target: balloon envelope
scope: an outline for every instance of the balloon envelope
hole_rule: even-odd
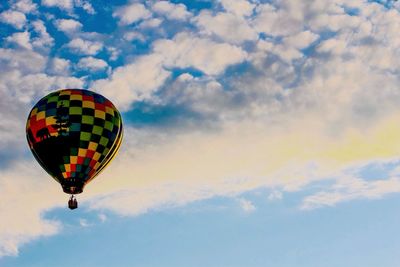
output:
[[[113,159],[121,144],[123,132],[121,115],[112,103],[107,99],[99,94],[87,90],[75,89],[63,89],[49,94],[43,98],[32,108],[27,121],[26,130],[28,143],[33,154],[42,167],[57,181],[61,184],[64,192],[71,194],[77,194],[82,192],[85,185],[101,172],[106,165]]]

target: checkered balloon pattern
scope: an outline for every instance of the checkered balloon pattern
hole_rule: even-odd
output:
[[[103,96],[87,90],[75,89],[63,89],[49,94],[43,98],[34,106],[29,115],[26,126],[27,138],[32,153],[44,169],[56,180],[62,185],[64,192],[72,194],[81,193],[85,185],[101,172],[106,165],[111,161],[119,149],[123,135],[121,115],[111,102]]]

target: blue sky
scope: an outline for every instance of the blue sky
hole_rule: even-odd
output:
[[[250,0],[147,1],[25,0],[7,0],[0,3],[0,202],[0,215],[0,266],[69,266],[79,260],[79,266],[335,266],[398,266],[400,244],[398,240],[400,176],[400,117],[398,84],[400,80],[399,48],[400,4],[395,1],[333,0],[307,1],[290,0],[272,1]],[[34,160],[25,141],[25,120],[32,105],[45,94],[60,88],[85,88],[101,93],[113,102],[121,112],[125,124],[124,141],[120,152],[112,164],[79,195],[80,208],[72,212],[65,207],[67,196]]]

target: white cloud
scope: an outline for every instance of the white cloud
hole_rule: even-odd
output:
[[[14,43],[23,48],[30,50],[32,50],[32,46],[30,38],[30,33],[26,31],[22,32],[17,32],[6,38],[6,42],[7,41],[11,43]]]
[[[58,76],[50,76],[43,73],[23,75],[19,71],[14,71],[14,72],[6,74],[11,76],[3,81],[6,86],[7,84],[14,87],[12,88],[18,88],[18,90],[14,92],[14,97],[19,101],[26,104],[41,93],[43,94],[52,90],[63,88],[82,88],[83,84],[83,81],[77,78],[72,77]]]
[[[179,75],[177,79],[177,80],[181,82],[186,82],[191,81],[195,78],[190,74],[188,73],[184,73],[180,75]]]
[[[320,14],[314,18],[310,23],[311,29],[318,31],[322,31],[326,30],[335,31],[342,30],[347,28],[351,28],[355,29],[359,27],[362,22],[359,17],[347,15],[347,14]]]
[[[0,49],[0,64],[2,67],[2,71],[0,75],[0,104],[1,108],[0,119],[0,131],[1,135],[0,146],[0,153],[2,168],[6,166],[16,158],[24,154],[27,148],[25,142],[20,142],[25,139],[25,127],[26,117],[31,107],[31,103],[50,91],[61,88],[81,88],[83,85],[83,81],[79,79],[63,75],[63,77],[57,76],[50,76],[42,72],[49,69],[46,67],[47,58],[37,53],[30,50],[4,49]]]
[[[270,201],[281,200],[283,197],[283,195],[281,191],[279,191],[275,190],[269,194],[267,199]]]
[[[138,100],[149,99],[152,95],[165,81],[169,77],[170,73],[163,68],[162,63],[163,58],[159,55],[154,54],[141,57],[131,64],[123,67],[117,68],[113,73],[110,79],[104,80],[100,80],[94,83],[93,87],[109,98],[114,100],[121,110],[127,110],[132,102]]]
[[[94,209],[108,209],[124,215],[135,215],[164,207],[180,205],[214,196],[233,196],[262,187],[277,188],[287,192],[300,190],[310,183],[333,177],[342,177],[349,167],[360,166],[359,162],[366,162],[378,158],[391,160],[398,155],[400,146],[396,136],[400,131],[400,127],[392,124],[398,117],[384,121],[366,132],[362,130],[356,135],[350,132],[338,138],[324,134],[326,125],[319,125],[314,118],[302,117],[302,121],[298,121],[294,118],[286,118],[284,127],[266,122],[238,122],[223,126],[223,130],[215,132],[194,131],[179,134],[175,131],[169,132],[154,132],[150,129],[134,129],[130,127],[125,128],[125,142],[122,150],[109,168],[90,187],[90,191],[86,195]],[[387,138],[384,145],[381,140],[381,135],[392,131],[392,137]],[[389,188],[394,182],[383,182],[378,188]],[[368,190],[368,194],[378,194],[375,190],[379,183]],[[273,199],[281,198],[281,193],[274,193]],[[146,177],[146,179],[132,179],[132,174],[136,177]],[[378,146],[384,150],[375,150]],[[342,188],[350,187],[346,185]],[[383,195],[386,191],[378,195]]]
[[[36,11],[37,9],[37,4],[33,3],[32,0],[16,0],[12,5],[13,9],[15,9],[21,12],[26,13],[31,13]]]
[[[58,8],[70,11],[71,10],[74,8],[74,4],[73,0],[43,0],[41,1],[42,5],[49,7],[58,7]]]
[[[146,41],[146,37],[141,33],[136,31],[130,31],[132,32],[128,32],[124,33],[123,38],[128,41],[138,40],[142,42],[144,42]]]
[[[349,177],[342,177],[332,186],[331,190],[318,192],[305,198],[301,206],[301,209],[308,210],[328,206],[334,206],[339,203],[356,199],[375,199],[380,198],[389,193],[400,193],[400,181],[399,177],[394,177],[387,179],[371,181],[366,181],[359,178]]]
[[[98,215],[98,217],[100,221],[101,222],[105,222],[108,218],[105,214],[101,213]]]
[[[126,215],[136,214],[168,205],[180,204],[217,195],[230,195],[265,186],[290,191],[299,190],[309,183],[335,176],[341,177],[349,166],[371,160],[397,158],[400,152],[398,137],[400,133],[398,125],[399,115],[398,102],[400,98],[397,88],[398,75],[392,72],[400,67],[393,59],[398,58],[398,52],[391,40],[397,41],[397,37],[391,29],[391,23],[376,24],[378,32],[385,32],[386,36],[368,43],[368,31],[349,36],[346,29],[327,40],[339,40],[347,49],[339,49],[327,46],[326,51],[336,51],[329,56],[319,54],[326,41],[322,42],[315,55],[303,59],[303,65],[298,65],[280,58],[298,58],[298,49],[309,45],[317,36],[300,30],[278,33],[285,35],[286,46],[292,49],[290,53],[272,42],[260,41],[260,53],[272,51],[279,57],[258,57],[259,63],[253,65],[259,74],[243,73],[229,82],[229,90],[221,90],[217,85],[208,89],[205,83],[187,73],[177,80],[186,84],[174,94],[175,87],[169,87],[166,95],[176,103],[185,104],[202,115],[217,114],[219,131],[215,134],[203,130],[199,133],[187,133],[183,136],[169,135],[158,138],[166,141],[159,144],[151,133],[146,132],[156,149],[149,147],[140,149],[130,142],[144,143],[138,137],[141,133],[127,134],[128,148],[104,176],[121,177],[117,185],[104,179],[92,186],[101,192],[101,188],[111,188],[115,193],[93,205],[94,209],[103,206]],[[196,43],[200,38],[188,34],[169,39],[156,42],[154,52],[166,57],[160,60],[169,67],[203,67],[190,57],[191,48],[197,48]],[[397,182],[389,178],[383,184],[375,183],[362,187],[365,192],[356,196],[362,198],[370,195],[379,196],[392,192],[389,187],[397,188]],[[124,164],[136,170],[135,176],[150,178],[132,185],[124,175]],[[174,54],[180,54],[183,50],[184,64]],[[339,200],[348,198],[339,190]],[[242,102],[229,101],[240,97]],[[302,16],[297,14],[294,18],[298,21]],[[334,200],[327,200],[327,203],[339,203]],[[332,198],[332,192],[328,191],[328,198]],[[224,121],[228,126],[219,124]]]
[[[121,53],[121,50],[114,47],[106,47],[107,51],[110,55],[109,59],[112,61],[113,61],[117,60]]]
[[[175,4],[168,1],[157,1],[152,5],[152,10],[157,13],[163,15],[169,19],[174,20],[186,20],[192,16],[192,14],[188,11],[187,10],[185,5],[183,4]]]
[[[163,39],[155,42],[153,54],[140,57],[132,64],[116,69],[111,78],[94,82],[94,88],[99,88],[100,92],[111,98],[116,100],[117,104],[124,110],[129,108],[131,103],[134,101],[150,99],[153,95],[163,84],[171,73],[164,68],[183,68],[194,67],[210,75],[217,75],[224,71],[227,66],[239,63],[246,59],[247,54],[238,47],[227,44],[222,44],[216,43],[208,39],[201,39],[184,33],[178,35],[172,40]],[[119,91],[114,89],[119,87]]]
[[[45,66],[46,62],[46,58],[42,55],[28,50],[18,51],[20,50],[6,49],[0,48],[0,63],[2,67],[3,72],[13,70],[17,70],[25,74],[32,73],[38,73],[44,71]]]
[[[0,193],[4,204],[0,206],[0,214],[2,214],[2,220],[0,220],[0,257],[5,256],[18,256],[18,249],[21,245],[41,236],[47,236],[56,234],[61,228],[60,222],[43,218],[43,213],[50,208],[61,204],[60,194],[61,188],[58,187],[50,177],[47,181],[47,174],[43,171],[41,171],[31,162],[22,161],[11,168],[0,170]],[[35,191],[30,189],[35,187]]]
[[[57,7],[63,10],[67,10],[70,14],[74,9],[76,7],[82,8],[84,10],[89,14],[94,15],[92,14],[96,14],[96,12],[90,2],[86,0],[42,0],[41,2],[43,6],[52,7]]]
[[[85,55],[94,55],[98,53],[103,49],[103,45],[99,42],[96,41],[84,40],[80,38],[76,38],[72,40],[67,44],[67,47],[75,53]]]
[[[75,0],[74,3],[75,1],[75,6],[80,7],[84,10],[89,14],[94,15],[92,14],[96,14],[96,12],[90,2],[85,0]]]
[[[222,107],[227,107],[232,99],[233,95],[229,92],[225,90],[222,84],[212,77],[194,77],[188,73],[184,73],[178,77],[178,78],[169,89],[168,93],[160,98],[167,103],[170,101],[178,105],[184,105],[191,108],[190,110],[203,116],[207,117],[209,116],[218,118],[219,116],[224,117],[224,112]]]
[[[293,47],[291,47],[285,44],[277,44],[270,47],[272,48],[268,48],[265,50],[276,55],[284,62],[291,65],[291,61],[294,60],[299,59],[303,57],[303,54],[297,49]]]
[[[283,41],[287,46],[292,47],[299,49],[302,49],[307,47],[312,43],[318,39],[318,35],[313,33],[309,31],[304,31],[297,34],[284,38]]]
[[[257,14],[253,22],[254,26],[259,32],[263,32],[267,34],[277,36],[286,35],[290,35],[301,31],[304,25],[302,18],[295,17],[290,15],[287,10],[283,9],[277,9],[273,6],[269,4],[262,4],[255,9]]]
[[[158,18],[152,18],[154,19],[149,19],[142,22],[140,25],[141,28],[154,28],[159,26],[162,22],[162,20]]]
[[[238,199],[240,207],[244,210],[242,211],[244,211],[248,213],[254,212],[256,209],[256,208],[253,203],[249,200],[242,198]]]
[[[32,23],[34,30],[37,34],[38,36],[34,38],[33,37],[32,44],[33,46],[40,49],[52,47],[54,43],[54,39],[49,35],[43,21],[39,20],[37,20]]]
[[[65,197],[60,186],[33,160],[25,160],[23,155],[29,154],[25,134],[25,126],[27,115],[32,106],[32,102],[39,100],[42,96],[53,90],[65,87],[78,88],[83,86],[83,80],[71,77],[50,76],[42,72],[47,69],[46,65],[48,58],[31,50],[11,49],[0,48],[0,65],[2,70],[0,74],[0,156],[1,160],[0,177],[0,193],[2,201],[0,208],[0,256],[16,256],[20,246],[39,237],[53,235],[59,232],[61,228],[61,222],[50,219],[45,219],[43,213],[54,207],[65,206]]]
[[[239,44],[245,41],[250,40],[256,40],[258,36],[257,32],[252,28],[244,18],[228,13],[218,13],[214,15],[209,11],[202,11],[194,20],[198,27],[206,34],[213,34],[219,37],[228,42],[233,43]]]
[[[343,40],[334,39],[330,39],[325,41],[324,41],[317,47],[317,51],[321,53],[332,53],[336,55],[340,55],[344,53],[346,50],[347,43]]]
[[[246,0],[237,0],[233,1],[229,0],[220,0],[221,3],[225,10],[239,16],[250,16],[252,13],[255,6],[254,4]]]
[[[84,228],[92,226],[93,225],[89,223],[87,219],[80,218],[79,221],[79,225]]]
[[[75,33],[81,30],[82,26],[82,24],[78,21],[71,19],[57,19],[54,23],[58,30],[66,33],[69,34]]]
[[[26,24],[26,17],[24,13],[17,11],[10,10],[0,13],[0,21],[4,23],[12,25],[16,28],[18,29],[22,29]]]
[[[53,57],[49,64],[50,71],[52,74],[56,74],[62,76],[68,76],[70,72],[70,70],[71,63],[69,60],[61,58],[55,57],[54,59]]]
[[[108,65],[107,62],[101,59],[96,58],[92,57],[86,57],[80,59],[77,65],[78,68],[93,71],[100,71],[106,69],[107,69]]]
[[[122,25],[128,25],[143,19],[147,19],[147,18],[151,17],[151,13],[143,4],[137,3],[132,3],[125,6],[122,6],[116,9],[116,10],[113,14],[114,17],[118,17],[120,21],[118,22]]]
[[[154,52],[162,55],[165,57],[164,64],[168,67],[176,67],[183,68],[194,67],[209,75],[217,75],[221,73],[230,65],[241,63],[246,59],[247,53],[237,46],[230,45],[225,43],[217,43],[209,39],[199,38],[187,33],[180,33],[175,36],[173,40],[159,40],[154,43]]]

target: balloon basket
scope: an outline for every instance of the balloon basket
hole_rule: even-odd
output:
[[[75,195],[71,195],[70,200],[69,198],[68,205],[69,209],[73,210],[77,208],[78,208],[78,203],[75,197],[73,196]]]

